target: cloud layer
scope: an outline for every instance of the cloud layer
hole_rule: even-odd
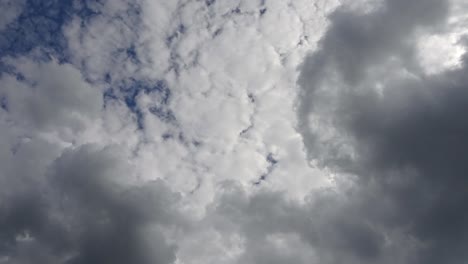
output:
[[[464,249],[468,236],[465,187],[466,155],[468,125],[463,116],[468,104],[466,42],[468,7],[460,0],[304,1],[148,1],[144,0],[92,1],[25,0],[0,2],[0,63],[0,263],[62,263],[66,264],[103,263],[201,263],[463,263],[468,257]]]

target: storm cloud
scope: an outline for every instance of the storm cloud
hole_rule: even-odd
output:
[[[178,198],[161,182],[148,183],[143,186],[133,185],[118,180],[130,176],[124,174],[128,169],[113,151],[117,149],[101,149],[91,146],[84,146],[78,149],[65,151],[50,167],[46,177],[36,184],[28,184],[26,177],[19,179],[21,185],[28,188],[23,190],[10,184],[11,192],[3,194],[1,211],[1,244],[2,263],[68,263],[73,264],[92,263],[173,263],[175,246],[167,243],[161,231],[161,226],[177,222],[174,206]]]
[[[407,1],[387,0],[370,12],[364,13],[341,9],[332,14],[330,27],[320,44],[319,50],[307,58],[302,66],[299,81],[301,89],[298,104],[299,129],[301,133],[310,159],[316,160],[323,166],[331,168],[345,177],[356,176],[354,193],[344,204],[343,218],[347,217],[346,212],[350,210],[357,212],[357,221],[374,226],[376,233],[386,236],[387,243],[397,243],[406,236],[415,249],[403,263],[463,263],[467,256],[465,246],[468,241],[467,209],[468,199],[465,188],[468,184],[467,172],[468,123],[463,114],[468,110],[467,77],[467,58],[462,56],[458,65],[433,74],[427,73],[419,59],[417,43],[424,34],[441,34],[454,29],[448,22],[452,8],[449,1]],[[360,244],[365,255],[376,257],[373,263],[379,263],[380,257],[386,255],[385,242],[371,241],[368,247],[365,241],[353,238],[350,248]],[[350,227],[349,237],[355,233],[366,234],[355,227]],[[387,234],[402,234],[393,241]],[[319,132],[329,130],[327,138]],[[461,36],[459,45],[466,45]],[[358,248],[353,248],[354,253],[359,253]]]

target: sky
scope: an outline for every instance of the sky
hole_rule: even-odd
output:
[[[0,0],[0,264],[284,264],[396,264],[463,264],[468,262],[468,121],[465,116],[468,109],[468,4],[463,0],[55,0]]]

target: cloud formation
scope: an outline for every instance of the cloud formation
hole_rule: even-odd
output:
[[[466,105],[466,58],[462,57],[457,65],[434,74],[427,73],[418,57],[417,40],[426,34],[442,34],[455,30],[449,23],[451,7],[449,1],[395,1],[387,0],[374,11],[364,14],[340,10],[331,15],[331,24],[329,30],[321,41],[321,48],[304,61],[299,81],[301,86],[298,108],[299,125],[309,157],[344,174],[353,174],[357,176],[357,194],[344,204],[345,208],[353,208],[353,199],[358,199],[364,208],[358,208],[359,221],[371,223],[380,237],[381,243],[374,241],[364,251],[375,257],[373,263],[378,262],[385,253],[385,243],[400,244],[400,237],[393,239],[386,237],[392,233],[400,233],[411,240],[410,246],[416,250],[400,263],[460,263],[467,257],[462,245],[466,243],[465,205],[468,197],[464,194],[466,163],[464,150],[467,143],[464,136],[468,129],[467,123],[462,116]],[[466,47],[461,37],[458,46]],[[364,241],[358,242],[354,245],[367,245]],[[328,129],[328,134],[320,133]]]
[[[10,190],[2,195],[1,220],[2,234],[1,239],[3,263],[100,263],[104,262],[123,263],[173,263],[175,246],[166,242],[159,225],[171,225],[176,215],[174,206],[178,198],[163,183],[158,181],[139,186],[128,186],[130,175],[126,173],[130,171],[115,153],[116,149],[107,148],[99,149],[88,145],[75,150],[67,150],[50,166],[46,177],[30,179],[17,175],[18,186],[9,184]],[[38,182],[32,187],[27,184],[28,179]],[[23,190],[25,184],[28,188]]]
[[[466,109],[467,59],[466,55],[467,7],[463,0],[359,0],[175,1],[119,0],[82,1],[26,0],[0,2],[0,185],[0,264],[35,263],[175,263],[180,264],[235,263],[462,263],[467,257],[463,245],[467,243],[465,177],[467,124],[462,115]]]

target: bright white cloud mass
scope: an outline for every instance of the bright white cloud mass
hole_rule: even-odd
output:
[[[468,137],[468,57],[464,54],[468,45],[468,6],[464,0],[177,0],[0,0],[0,264],[103,264],[212,264],[349,263],[455,264],[468,262]]]

